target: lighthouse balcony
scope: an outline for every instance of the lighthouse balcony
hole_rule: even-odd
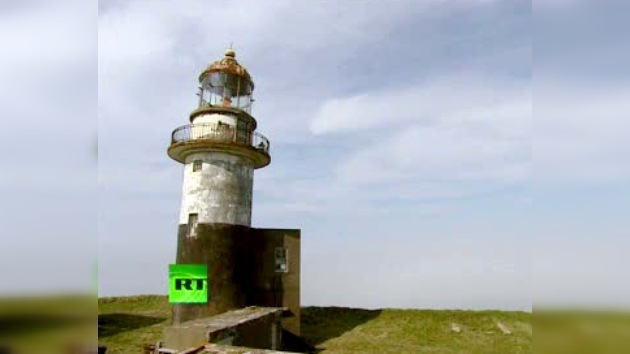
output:
[[[173,131],[171,138],[171,143],[168,150],[169,156],[175,160],[184,163],[187,155],[198,152],[205,151],[212,151],[227,152],[241,156],[252,160],[256,168],[265,167],[270,161],[270,144],[268,139],[261,134],[245,130],[241,130],[231,125],[219,122],[217,123],[204,123],[192,124],[179,127]]]

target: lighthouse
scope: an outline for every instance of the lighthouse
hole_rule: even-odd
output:
[[[237,61],[235,51],[228,48],[223,58],[213,62],[199,74],[198,105],[189,116],[189,124],[178,127],[172,133],[167,155],[183,166],[182,196],[178,224],[176,264],[206,265],[208,269],[208,298],[205,304],[173,304],[173,323],[177,324],[252,305],[284,307],[291,309],[292,316],[283,321],[284,328],[299,335],[300,291],[300,229],[264,229],[251,227],[254,170],[269,166],[271,159],[269,139],[257,132],[258,122],[252,115],[254,83],[248,71]]]
[[[223,58],[213,63],[204,70],[199,77],[199,105],[190,116],[190,124],[175,129],[168,152],[169,156],[184,165],[184,175],[179,225],[187,224],[193,237],[196,232],[196,225],[203,223],[251,226],[253,179],[255,169],[265,167],[270,163],[269,142],[264,136],[256,132],[257,122],[251,114],[254,84],[247,70],[236,60],[234,51],[229,49]]]

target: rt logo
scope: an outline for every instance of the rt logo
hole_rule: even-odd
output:
[[[175,281],[175,290],[203,290],[204,288],[205,283],[205,279],[195,278],[176,278]]]
[[[207,265],[199,264],[171,264],[169,267],[169,303],[207,303],[209,299],[208,295],[209,289]]]

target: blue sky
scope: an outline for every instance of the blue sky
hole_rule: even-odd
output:
[[[435,1],[194,1],[162,2],[136,0],[93,3],[70,1],[49,6],[59,30],[55,32],[32,25],[32,40],[42,40],[33,53],[61,53],[55,71],[42,64],[28,74],[2,67],[26,88],[46,73],[66,87],[55,116],[98,115],[98,189],[98,226],[99,295],[104,296],[167,292],[166,266],[174,260],[183,168],[165,155],[172,129],[185,123],[196,104],[197,75],[233,42],[238,60],[250,70],[256,85],[253,113],[259,123],[258,131],[271,139],[272,164],[255,172],[253,226],[302,229],[302,302],[307,305],[337,305],[363,307],[470,308],[531,309],[532,304],[627,304],[629,285],[620,280],[619,270],[630,266],[621,251],[629,246],[623,230],[629,171],[623,158],[630,148],[622,132],[627,131],[627,49],[620,45],[628,32],[618,11],[567,1]],[[77,201],[60,210],[83,222],[96,212]],[[96,135],[96,126],[76,118],[63,129],[68,135],[81,126]],[[70,245],[83,233],[58,223]],[[62,171],[73,179],[80,175],[74,157]],[[18,68],[29,52],[3,59]],[[4,114],[17,112],[17,101],[3,107]],[[41,91],[57,93],[56,86],[43,86]],[[19,28],[20,10],[14,10],[13,19]],[[21,239],[36,239],[36,228]],[[80,50],[71,49],[69,43],[84,43]],[[78,182],[63,184],[72,191]]]
[[[253,225],[302,229],[303,303],[371,307],[420,307],[529,308],[530,257],[526,218],[530,215],[529,182],[531,159],[531,6],[525,2],[515,5],[496,3],[399,2],[397,7],[385,2],[343,2],[329,7],[320,2],[276,2],[188,3],[149,5],[145,2],[103,4],[99,16],[99,100],[100,184],[99,237],[100,289],[104,295],[165,292],[165,266],[175,258],[175,234],[182,176],[181,166],[164,157],[171,129],[186,122],[188,113],[195,108],[196,77],[207,64],[221,57],[228,43],[233,42],[239,59],[251,72],[256,83],[254,115],[259,120],[259,131],[272,140],[272,164],[255,175]],[[121,280],[120,271],[127,268],[130,277]],[[143,284],[135,284],[136,275],[145,275]],[[143,248],[154,257],[138,257]],[[506,116],[494,117],[497,110]]]

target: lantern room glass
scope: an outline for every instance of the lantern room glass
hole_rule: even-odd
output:
[[[237,108],[249,113],[251,112],[252,98],[252,94],[253,88],[251,82],[243,76],[222,72],[213,72],[202,80],[200,106],[208,105],[218,107],[228,107]]]

